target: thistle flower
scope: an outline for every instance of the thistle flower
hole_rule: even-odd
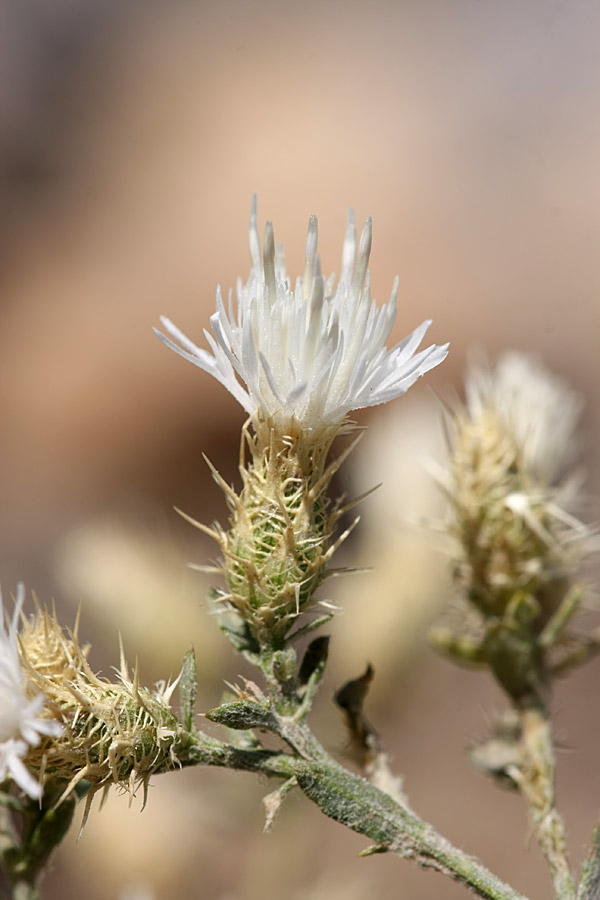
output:
[[[577,395],[533,359],[510,353],[500,360],[495,370],[480,366],[471,370],[466,381],[466,404],[455,410],[451,423],[452,445],[448,471],[441,477],[454,513],[448,528],[456,544],[455,579],[472,609],[463,613],[462,634],[441,630],[432,635],[434,642],[443,650],[465,661],[489,665],[502,686],[518,705],[547,703],[551,678],[587,658],[592,642],[565,630],[584,593],[583,585],[577,581],[581,561],[593,549],[590,530],[575,518],[567,508],[575,499],[572,487],[557,480],[574,454],[573,430],[582,404]]]
[[[485,612],[496,614],[504,608],[516,590],[523,590],[539,597],[552,592],[575,572],[583,555],[588,530],[562,507],[571,497],[555,480],[573,455],[573,432],[581,407],[581,399],[562,382],[529,357],[513,353],[502,358],[494,371],[481,365],[471,369],[466,380],[466,405],[454,415],[454,449],[451,456],[451,473],[447,484],[456,519],[456,535],[462,548],[458,570],[469,585],[470,596]]]
[[[329,560],[349,530],[335,540],[332,535],[344,509],[332,504],[328,496],[330,480],[349,451],[327,465],[328,452],[337,434],[352,427],[347,418],[352,410],[380,404],[404,394],[419,377],[444,359],[449,345],[416,351],[430,323],[426,321],[390,352],[386,346],[396,314],[397,278],[389,301],[381,310],[371,299],[368,266],[371,244],[371,220],[367,219],[358,244],[352,210],[348,219],[339,283],[334,290],[334,276],[325,281],[317,252],[317,219],[309,220],[304,271],[292,291],[281,248],[276,252],[272,224],[267,222],[262,253],[257,229],[256,200],[253,196],[250,221],[251,274],[245,285],[238,279],[236,308],[230,294],[227,309],[217,288],[217,312],[211,317],[212,335],[204,331],[212,353],[195,345],[167,318],[160,319],[168,335],[156,332],[167,346],[220,381],[248,413],[251,427],[244,427],[240,471],[244,487],[238,496],[213,469],[214,477],[225,492],[230,512],[230,530],[200,528],[215,537],[221,547],[228,591],[218,595],[234,624],[225,631],[243,652],[256,653],[258,648],[278,651],[283,649],[299,616],[314,605],[313,595],[328,573]],[[250,451],[250,463],[245,462],[245,447]],[[308,625],[302,625],[293,635],[301,634]]]
[[[309,219],[304,272],[292,291],[281,248],[275,249],[272,223],[268,222],[261,256],[256,216],[256,197],[253,197],[250,221],[250,252],[252,268],[246,285],[238,280],[236,309],[230,291],[227,309],[219,287],[216,295],[217,311],[211,317],[212,335],[204,331],[213,354],[195,345],[166,317],[160,319],[169,337],[154,329],[167,346],[220,381],[254,420],[270,421],[280,433],[291,433],[295,422],[305,434],[340,425],[352,410],[373,406],[401,396],[423,374],[443,361],[449,345],[435,346],[416,352],[431,322],[427,320],[389,352],[385,345],[396,317],[397,278],[389,301],[381,310],[371,301],[368,263],[371,246],[371,220],[367,218],[357,247],[354,213],[350,211],[343,250],[340,280],[335,290],[333,276],[325,281],[317,252],[317,219],[313,216]]]
[[[468,373],[465,385],[467,408],[471,420],[492,414],[510,436],[518,450],[522,468],[541,483],[551,484],[571,460],[575,450],[574,431],[582,409],[582,400],[564,381],[547,370],[535,359],[529,356],[512,352],[504,355],[498,362],[494,371],[482,364],[473,366]]]
[[[87,661],[87,648],[80,645],[76,627],[73,633],[65,631],[54,616],[38,609],[35,617],[24,622],[21,644],[22,664],[31,682],[43,692],[64,725],[60,737],[49,745],[30,754],[30,765],[63,783],[65,798],[83,778],[91,783],[85,817],[97,789],[117,784],[129,791],[132,797],[138,784],[143,784],[145,793],[151,775],[180,765],[175,751],[184,730],[171,708],[170,701],[178,680],[171,684],[160,683],[153,692],[139,684],[137,667],[132,679],[122,648],[117,680],[110,681],[95,674]]]
[[[58,737],[62,732],[62,726],[56,721],[39,717],[46,699],[42,692],[32,696],[32,688],[21,666],[18,647],[18,624],[24,599],[24,585],[19,583],[14,613],[7,630],[0,594],[0,783],[10,776],[23,791],[36,800],[41,796],[42,788],[26,767],[24,760],[31,748],[38,747],[43,736]]]

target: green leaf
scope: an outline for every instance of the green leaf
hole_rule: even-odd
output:
[[[298,629],[287,636],[287,640],[291,642],[296,640],[306,635],[328,623],[332,620],[334,613],[326,613],[298,628]]]
[[[286,685],[293,681],[295,674],[297,662],[296,653],[292,647],[288,647],[283,650],[274,651],[272,658],[272,670],[279,684]]]
[[[181,711],[183,722],[187,731],[192,731],[194,727],[194,710],[196,697],[197,687],[196,662],[194,649],[192,647],[186,654],[183,660],[179,685],[179,692]]]
[[[256,639],[248,625],[236,611],[232,610],[227,610],[217,614],[216,619],[221,630],[233,647],[245,657],[251,664],[256,666],[260,664],[260,647]]]
[[[297,786],[297,781],[294,775],[275,790],[267,795],[263,798],[263,804],[265,808],[265,820],[264,831],[269,832],[280,809],[284,799],[291,789]]]
[[[457,663],[469,667],[484,666],[486,662],[480,640],[471,635],[455,633],[446,627],[435,627],[429,631],[428,638],[430,643],[436,650]]]
[[[275,730],[277,725],[277,719],[269,709],[257,703],[243,700],[224,703],[205,714],[207,719],[230,728],[245,730],[255,728],[263,728],[269,730]]]
[[[368,837],[383,849],[397,844],[400,823],[408,819],[407,814],[388,796],[361,778],[336,766],[302,761],[295,766],[296,778],[301,789],[327,816]]]

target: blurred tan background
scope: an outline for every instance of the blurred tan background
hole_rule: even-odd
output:
[[[425,380],[442,395],[460,382],[469,348],[484,348],[492,359],[505,348],[533,351],[587,396],[581,460],[589,472],[585,517],[598,519],[599,464],[600,212],[600,7],[587,0],[376,2],[117,2],[109,0],[5,0],[0,9],[0,580],[6,593],[21,579],[45,601],[54,595],[67,622],[81,600],[84,632],[93,640],[92,662],[106,673],[116,660],[116,631],[122,630],[131,659],[139,652],[145,681],[174,675],[191,640],[197,648],[201,680],[199,710],[218,703],[223,678],[231,680],[242,670],[206,613],[207,578],[186,568],[185,561],[209,562],[216,550],[172,512],[174,504],[205,522],[224,517],[224,503],[200,455],[205,451],[227,479],[235,479],[241,410],[215,381],[167,352],[150,331],[163,312],[201,344],[219,282],[225,291],[248,273],[247,224],[251,192],[258,192],[260,227],[271,218],[293,276],[300,272],[308,215],[318,214],[323,268],[338,271],[347,208],[374,219],[373,296],[386,301],[395,273],[401,275],[396,340],[431,316],[431,341],[452,343],[450,358]],[[378,673],[369,714],[386,739],[416,810],[526,894],[547,896],[549,885],[519,802],[471,772],[463,750],[503,702],[486,677],[454,670],[427,650],[424,631],[443,598],[440,555],[406,521],[439,514],[439,504],[423,471],[423,460],[440,449],[434,396],[421,382],[408,397],[360,419],[373,425],[339,483],[350,494],[383,480],[387,487],[365,503],[363,528],[346,553],[377,570],[334,587],[347,612],[335,621],[331,669],[315,718],[326,745],[344,754],[344,730],[329,698],[370,659]],[[364,841],[325,820],[299,796],[292,795],[272,834],[263,837],[260,798],[270,787],[230,773],[198,770],[156,779],[144,814],[116,795],[90,822],[81,841],[61,849],[46,885],[46,897],[263,900],[463,897],[465,891],[393,858],[357,859]],[[579,862],[600,806],[598,663],[562,687],[555,702],[561,745],[560,796],[570,829],[573,857]]]

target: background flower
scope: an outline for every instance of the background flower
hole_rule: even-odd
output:
[[[583,398],[567,385],[561,377],[550,371],[531,355],[513,352],[502,355],[494,368],[481,364],[471,366],[465,382],[466,399],[470,417],[491,416],[504,428],[518,448],[521,464],[528,473],[540,483],[551,484],[573,460],[577,449],[574,439],[574,431],[582,412]]]

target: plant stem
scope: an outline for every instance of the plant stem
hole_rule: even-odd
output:
[[[577,891],[574,878],[569,865],[565,825],[556,807],[555,786],[555,763],[551,727],[548,717],[542,708],[525,709],[522,714],[522,737],[524,753],[524,764],[515,779],[528,805],[531,827],[549,865],[555,896],[559,900],[575,900]]]
[[[591,847],[587,857],[584,863],[582,875],[577,896],[579,900],[598,900],[600,897],[600,825],[596,825],[593,830]]]
[[[40,900],[40,895],[38,889],[28,881],[19,881],[12,885],[12,891],[11,896],[12,900]]]
[[[480,897],[496,900],[523,900],[522,896],[495,876],[475,859],[452,845],[431,826],[405,807],[400,805],[391,797],[359,776],[349,772],[334,762],[329,764],[304,762],[296,764],[296,776],[301,788],[325,814],[375,841],[377,845],[369,851],[389,850],[424,867],[429,867],[464,884]]]
[[[479,896],[488,900],[525,900],[522,896],[495,876],[475,859],[452,845],[431,826],[386,793],[359,776],[345,769],[329,757],[306,726],[299,726],[305,733],[303,742],[294,734],[294,743],[305,748],[311,758],[259,749],[239,749],[199,734],[198,739],[178,755],[182,765],[206,764],[258,772],[285,778],[295,776],[302,791],[328,816],[375,842],[368,852],[389,851],[446,875],[467,886]]]
[[[55,808],[53,804],[62,792],[62,787],[56,783],[49,783],[46,788],[42,804],[28,798],[23,805],[22,818],[20,829],[11,828],[4,832],[0,846],[2,867],[11,891],[11,900],[39,900],[39,881],[54,849],[59,845],[69,829],[77,801],[75,795],[69,796]]]

